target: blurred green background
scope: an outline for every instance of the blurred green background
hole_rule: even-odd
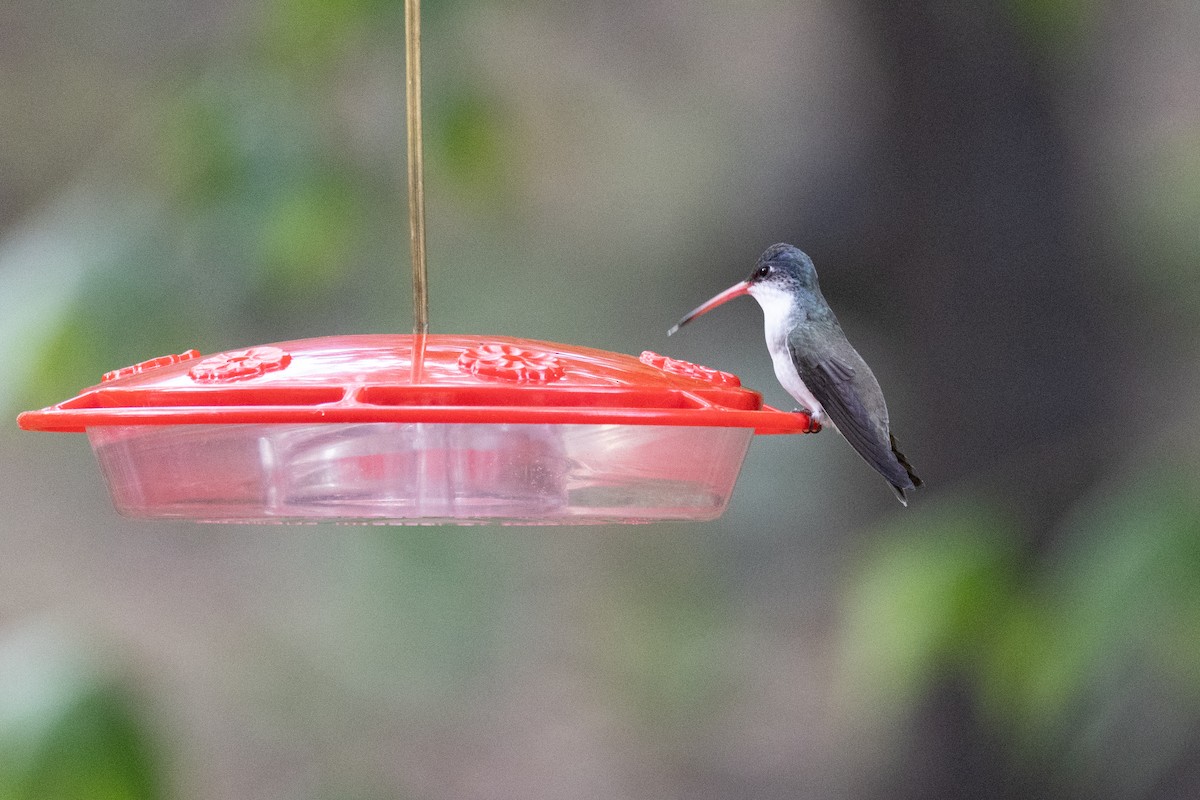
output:
[[[10,423],[0,429],[0,798],[880,798],[1197,798],[1200,786],[1200,412],[1192,399],[1200,376],[1200,5],[1193,0],[1016,0],[948,2],[640,0],[425,0],[424,25],[431,317],[434,332],[510,334],[637,354],[645,348],[734,372],[783,408],[792,403],[774,381],[753,302],[730,305],[668,341],[664,330],[688,309],[742,277],[767,244],[790,240],[814,256],[826,295],[887,390],[895,432],[928,485],[906,512],[837,435],[763,438],[753,444],[729,513],[716,523],[603,529],[249,528],[123,521],[114,515],[84,437],[20,433],[15,413],[61,401],[113,368],[193,347],[206,352],[306,336],[409,329],[401,4],[395,0],[6,0],[0,10],[0,405]]]

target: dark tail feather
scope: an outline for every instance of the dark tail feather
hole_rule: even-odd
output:
[[[906,472],[914,487],[919,487],[923,485],[923,481],[916,475],[911,464],[898,448],[898,444],[894,436],[889,434],[891,448],[899,463],[904,467]]]
[[[904,468],[908,478],[911,482],[911,486],[902,486],[893,484],[893,488],[900,502],[907,507],[907,499],[905,495],[905,489],[919,487],[923,485],[923,481],[917,476],[908,460],[898,448],[895,437],[889,434],[891,449],[899,464]]]

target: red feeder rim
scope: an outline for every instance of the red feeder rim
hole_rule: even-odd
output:
[[[611,424],[753,428],[759,434],[807,433],[814,430],[806,413],[781,411],[764,405],[760,393],[742,386],[736,375],[647,352],[636,357],[593,349],[517,338],[428,335],[414,357],[414,335],[384,334],[322,337],[233,350],[205,357],[194,350],[154,359],[106,374],[100,383],[57,405],[19,415],[18,424],[26,430],[78,432],[97,426],[263,423],[352,423],[375,422]]]

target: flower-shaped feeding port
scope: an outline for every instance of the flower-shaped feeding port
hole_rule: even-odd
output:
[[[254,377],[276,370],[282,369],[290,363],[291,355],[277,346],[260,346],[242,350],[232,351],[207,358],[192,366],[188,373],[195,381],[218,383]]]
[[[673,359],[645,350],[641,355],[639,360],[649,365],[654,366],[668,373],[698,378],[716,384],[733,387],[741,386],[740,380],[733,374],[698,365],[682,360]]]
[[[636,357],[572,346],[500,337],[370,335],[316,338],[255,347],[203,357],[191,350],[106,374],[101,383],[58,405],[20,415],[21,427],[36,430],[87,432],[119,512],[134,517],[169,517],[228,522],[298,522],[567,524],[712,519],[724,511],[754,433],[807,433],[808,416],[769,408],[734,375],[649,353]]]
[[[548,383],[563,377],[564,367],[553,353],[525,348],[510,344],[486,343],[470,348],[463,352],[458,361],[460,368],[477,377],[492,378],[520,383]]]

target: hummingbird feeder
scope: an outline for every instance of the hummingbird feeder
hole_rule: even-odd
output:
[[[252,347],[203,356],[194,350],[153,359],[106,374],[98,384],[59,404],[18,416],[23,429],[87,433],[118,511],[126,516],[248,523],[338,522],[392,524],[570,524],[714,519],[725,510],[753,434],[811,432],[808,415],[771,409],[734,375],[647,352],[638,357],[562,344],[493,336],[427,334],[419,63],[419,0],[406,0],[408,179],[414,291],[414,333],[322,337]]]

